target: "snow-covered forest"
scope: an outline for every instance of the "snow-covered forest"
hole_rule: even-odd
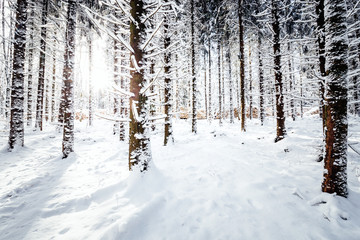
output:
[[[135,240],[282,239],[360,239],[360,0],[223,0],[0,0],[0,239],[118,239]]]

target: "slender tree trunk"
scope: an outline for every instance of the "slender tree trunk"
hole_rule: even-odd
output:
[[[147,104],[148,100],[145,93],[140,93],[141,88],[145,86],[146,82],[144,76],[144,70],[142,69],[144,52],[141,46],[141,40],[145,37],[146,29],[143,20],[145,13],[143,0],[130,0],[131,11],[131,15],[133,19],[130,23],[130,45],[134,51],[130,55],[131,62],[130,67],[135,70],[131,70],[130,91],[134,94],[130,99],[130,113],[129,136],[129,169],[132,170],[135,165],[139,165],[140,171],[147,171],[151,157],[150,140],[148,136],[148,131],[147,127],[148,123],[148,108]]]
[[[317,0],[316,10],[317,16],[317,32],[318,36],[317,40],[318,44],[319,67],[320,71],[319,90],[320,99],[319,108],[320,118],[322,118],[323,122],[323,131],[325,131],[326,120],[326,116],[325,112],[326,112],[324,101],[325,87],[325,81],[326,73],[325,66],[326,62],[325,53],[325,22],[324,11],[325,13],[324,4],[324,0]]]
[[[207,120],[208,118],[208,105],[207,98],[208,100],[207,91],[207,78],[206,74],[207,76],[206,61],[206,54],[204,51],[204,60],[203,58],[204,62],[204,92],[205,98],[204,96],[205,104],[205,114]]]
[[[114,85],[118,87],[119,87],[120,83],[120,76],[119,57],[119,51],[120,49],[119,44],[115,39],[113,42],[113,67],[113,71]],[[114,103],[113,110],[114,116],[119,117],[121,113],[120,112],[120,102],[119,95],[115,94],[113,99]],[[113,133],[114,135],[118,133],[120,129],[118,128],[120,127],[118,122],[115,122],[113,128]],[[114,25],[114,32],[116,36],[118,33],[118,26]]]
[[[10,63],[12,59],[11,58],[11,43],[7,49],[6,39],[5,37],[6,35],[6,29],[5,22],[6,24],[5,5],[5,0],[3,0],[2,3],[3,6],[2,11],[2,36],[3,34],[2,42],[3,48],[4,66],[6,81],[6,87],[5,108],[5,116],[7,120],[10,114],[11,108],[10,104],[12,87],[11,86],[12,79],[11,74]],[[9,36],[12,37],[12,30],[13,26],[12,25],[13,21],[11,21],[10,32]],[[21,2],[26,2],[24,1],[17,1],[19,5],[20,3]]]
[[[251,49],[251,45],[249,45],[249,116],[250,120],[252,119],[253,111],[252,107],[253,105],[253,98],[252,93],[253,89],[252,76],[252,63],[251,54],[252,56]]]
[[[300,80],[299,82],[300,86],[299,85],[300,89],[300,115],[302,119],[303,117],[303,112],[304,114],[303,105],[303,79],[302,74],[303,76],[303,71],[302,67],[303,68],[301,63],[302,61],[302,57],[303,49],[301,45],[300,48],[300,72],[299,76]]]
[[[241,131],[246,131],[245,124],[246,111],[245,106],[245,66],[244,68],[245,63],[244,44],[244,29],[242,15],[243,15],[242,0],[238,0],[238,11],[239,29],[239,33],[240,61],[240,85],[241,105],[241,110],[240,108],[241,114]]]
[[[36,117],[35,128],[39,129],[41,132],[43,129],[43,112],[44,100],[45,78],[45,62],[46,58],[45,54],[46,48],[46,39],[47,31],[46,26],[47,22],[48,0],[43,0],[42,7],[42,25],[41,29],[40,50],[39,72],[38,81],[37,99],[36,110]]]
[[[50,82],[48,78],[45,78],[45,83],[46,81],[45,88],[45,110],[44,108],[45,112],[45,121],[48,121],[49,119],[49,98],[50,86]]]
[[[289,93],[291,94],[287,94],[290,96],[290,110],[292,119],[294,122],[296,118],[295,111],[294,97],[292,96],[293,94],[293,85],[294,81],[293,72],[292,62],[291,61],[293,58],[291,50],[291,46],[290,42],[287,43],[288,51],[288,55],[289,57],[288,62],[289,80]]]
[[[56,48],[57,44],[57,40],[55,36],[54,38],[53,45],[54,43],[53,58],[52,75],[52,81],[51,106],[51,122],[54,122],[55,120],[55,114],[56,94],[55,96],[56,90],[56,62],[57,64],[56,57],[56,52],[57,52]],[[54,34],[56,35],[55,32]]]
[[[10,121],[9,148],[9,150],[13,149],[17,145],[24,146],[24,124],[23,120],[24,110],[24,73],[26,41],[26,33],[27,11],[27,0],[17,0],[16,13],[16,18],[15,33],[13,45],[14,52],[13,63],[13,70],[11,90],[11,98]]]
[[[208,85],[208,114],[209,122],[213,121],[212,120],[212,90],[211,73],[212,73],[211,70],[211,40],[209,35],[208,48],[209,49],[208,58],[209,73],[208,80],[209,78]]]
[[[64,105],[63,114],[64,118],[63,137],[62,146],[63,158],[67,158],[70,153],[74,151],[74,110],[73,106],[74,102],[73,83],[74,75],[75,45],[76,23],[76,0],[68,0],[67,21],[66,38],[66,42],[64,60],[64,69],[63,73],[64,89]]]
[[[125,47],[121,45],[120,49],[121,51],[120,57],[121,55],[120,66],[121,64],[120,70],[121,74],[125,74],[127,70],[122,67],[126,65],[126,60],[125,62],[126,55],[125,51],[126,51]],[[127,115],[127,110],[125,102],[126,100],[124,96],[121,96],[120,99],[120,117],[124,119]],[[124,122],[120,122],[119,130],[120,132],[119,133],[120,141],[125,141],[125,126]],[[125,79],[125,77],[121,76],[120,81],[120,88],[122,89],[126,89],[128,84],[126,84]]]
[[[30,6],[31,11],[29,21],[30,28],[29,31],[29,35],[28,56],[28,77],[27,82],[28,80],[27,99],[27,126],[31,126],[32,122],[32,112],[33,92],[33,68],[34,48],[34,29],[35,7],[33,1]]]
[[[222,118],[225,119],[226,119],[226,107],[225,90],[225,77],[224,70],[225,66],[224,61],[225,63],[224,59],[223,46],[221,43],[221,70],[222,86],[222,111],[223,115]]]
[[[165,146],[170,142],[174,142],[173,136],[172,125],[172,81],[170,77],[171,69],[171,54],[169,50],[168,50],[171,41],[169,33],[169,20],[167,16],[165,14],[164,29],[164,49],[166,50],[164,54],[164,71],[165,77],[164,81],[165,85],[164,93],[165,99],[164,97],[165,107],[165,115],[166,115],[164,127],[164,146]],[[169,1],[165,0],[165,4]]]
[[[322,192],[335,193],[346,198],[348,194],[347,185],[347,134],[348,130],[347,109],[347,70],[348,72],[347,57],[348,45],[347,36],[346,15],[346,2],[339,0],[325,0],[326,26],[325,25],[326,41],[326,57],[328,62],[327,69],[325,102],[326,106],[326,121],[325,136],[326,148],[324,162],[324,177],[322,185]]]
[[[259,95],[260,93],[259,100],[260,119],[260,121],[262,126],[263,126],[265,118],[264,99],[264,78],[263,65],[261,49],[262,41],[261,36],[259,31],[258,36],[258,54],[259,68],[258,73],[259,71]]]
[[[180,91],[179,74],[179,67],[177,66],[175,70],[176,71],[175,76],[176,74],[176,82],[175,80],[176,86],[176,90],[175,95],[176,93],[175,99],[175,103],[176,107],[175,107],[177,115],[179,113],[180,109],[180,101],[179,103],[180,95]],[[178,62],[178,55],[176,52],[175,57],[175,62]]]
[[[230,33],[228,32],[226,33],[227,45],[226,58],[228,63],[229,87],[229,103],[230,107],[229,111],[230,117],[230,123],[234,123],[234,113],[233,94],[233,85],[232,74],[231,57],[230,50],[231,52],[230,41]]]
[[[279,0],[272,0],[272,15],[273,21],[272,26],[274,34],[273,42],[274,60],[275,83],[276,95],[276,108],[277,130],[277,135],[275,139],[275,142],[282,140],[285,136],[286,133],[285,128],[284,102],[283,91],[282,75],[281,68],[281,56],[280,33],[280,26],[278,10],[279,8]]]
[[[89,52],[89,95],[88,104],[89,114],[88,125],[91,126],[93,125],[93,92],[92,73],[92,58],[93,60],[92,53],[92,33],[90,29],[88,42]]]
[[[218,87],[219,107],[219,124],[221,127],[222,123],[222,119],[223,115],[222,110],[222,98],[221,77],[221,49],[220,51],[221,45],[221,41],[219,36],[217,44],[218,65]]]
[[[197,132],[197,86],[195,72],[195,21],[195,17],[194,0],[191,0],[191,62],[192,92],[192,132],[196,134]]]

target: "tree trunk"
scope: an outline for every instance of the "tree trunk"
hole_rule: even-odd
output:
[[[14,52],[13,63],[13,70],[11,90],[11,98],[10,121],[9,146],[9,150],[13,149],[17,145],[24,146],[24,124],[23,120],[24,110],[24,70],[25,60],[26,38],[27,7],[27,0],[17,0],[16,13],[16,18],[15,33],[13,45]]]
[[[89,113],[88,125],[91,126],[93,125],[93,92],[92,73],[92,58],[93,60],[92,53],[92,32],[89,32],[88,46],[89,48],[89,97],[88,101]]]
[[[45,78],[45,62],[46,58],[45,54],[46,50],[46,41],[47,29],[46,29],[48,10],[48,0],[43,0],[42,5],[42,25],[41,29],[40,50],[39,72],[38,79],[37,99],[36,108],[36,117],[35,128],[39,129],[41,132],[43,129],[43,112],[44,100]]]
[[[325,0],[326,12],[326,24],[325,28],[326,38],[326,58],[328,62],[327,67],[325,106],[326,112],[326,119],[325,138],[326,146],[324,162],[324,177],[322,185],[322,192],[335,193],[346,198],[348,194],[347,185],[347,134],[348,130],[347,111],[347,73],[348,69],[347,60],[347,55],[348,47],[347,36],[346,15],[346,4],[341,0]]]
[[[64,104],[63,115],[64,119],[63,136],[62,146],[63,158],[67,158],[70,153],[73,152],[74,142],[74,110],[73,106],[74,102],[73,89],[74,69],[75,51],[76,17],[76,0],[68,0],[67,20],[66,39],[64,62],[63,78],[64,84]]]
[[[218,87],[219,93],[218,91],[219,101],[219,124],[221,127],[222,123],[222,119],[223,115],[222,110],[222,98],[221,75],[221,41],[219,36],[218,39],[217,45],[218,63]]]
[[[243,15],[242,0],[238,0],[238,10],[239,30],[239,41],[240,53],[239,51],[240,57],[240,87],[241,103],[241,107],[240,111],[241,115],[241,131],[246,131],[245,124],[246,111],[245,106],[245,69],[244,65],[245,61],[244,46],[244,29],[242,15]]]
[[[120,69],[121,74],[125,74],[127,70],[122,67],[126,65],[126,60],[125,62],[126,55],[125,51],[126,51],[125,47],[122,45],[121,44],[120,51],[121,49],[121,55],[120,53],[121,58],[120,63],[121,66]],[[120,117],[122,118],[126,118],[127,116],[126,100],[125,96],[121,96],[120,99]],[[120,122],[119,131],[119,135],[120,141],[125,141],[125,126],[124,122]],[[121,76],[120,79],[120,88],[126,90],[128,85],[125,81],[125,77]]]
[[[131,62],[130,66],[132,69],[130,73],[131,74],[130,85],[130,91],[134,94],[130,99],[130,113],[129,136],[129,169],[132,170],[135,165],[139,165],[140,171],[147,171],[151,157],[150,140],[148,136],[148,108],[147,103],[148,99],[145,93],[140,93],[141,88],[145,87],[146,81],[144,77],[143,62],[144,51],[141,46],[141,40],[146,36],[146,29],[143,21],[141,20],[145,17],[144,2],[141,0],[130,0],[131,11],[131,15],[134,21],[130,21],[130,45],[134,51],[130,55]]]
[[[120,49],[119,44],[115,39],[113,42],[113,71],[114,85],[118,87],[120,87],[120,76],[119,57],[119,51]],[[120,117],[120,96],[117,94],[115,94],[113,100],[114,104],[113,109],[114,116],[119,117]],[[119,131],[120,133],[120,126],[118,122],[115,122],[113,128],[113,134],[116,135]],[[114,32],[116,36],[118,33],[118,27],[116,24],[114,27]]]
[[[165,12],[164,23],[164,47],[165,51],[164,56],[164,68],[165,80],[164,78],[165,87],[164,91],[165,115],[166,115],[164,127],[164,146],[165,146],[170,142],[174,142],[173,136],[172,125],[172,81],[170,77],[171,69],[171,54],[168,48],[169,48],[171,40],[170,38],[169,29],[169,20]],[[169,1],[165,0],[164,2],[165,4]]]
[[[12,92],[11,82],[14,80],[11,76],[11,68],[10,64],[11,60],[14,61],[11,57],[11,44],[8,44],[8,48],[7,50],[6,37],[5,39],[6,34],[5,32],[6,28],[5,23],[6,25],[5,6],[5,0],[3,0],[2,5],[2,36],[3,34],[2,42],[3,48],[4,66],[6,82],[6,86],[5,107],[5,115],[6,119],[8,119],[11,108],[10,104],[11,100],[11,90]],[[9,36],[12,37],[13,20],[12,22],[11,20],[10,32]],[[21,2],[27,2],[25,1],[17,1],[19,5],[20,3]]]
[[[223,46],[221,43],[221,70],[222,86],[222,114],[223,112],[222,118],[225,119],[226,117],[226,107],[225,90],[225,77],[224,70],[225,66],[224,61],[225,63],[224,59]]]
[[[231,56],[230,51],[231,53],[230,38],[230,33],[228,32],[226,34],[227,46],[226,57],[228,64],[228,68],[229,86],[229,103],[230,107],[229,111],[230,117],[230,123],[234,123],[234,113],[233,94],[233,88],[232,71],[231,60]],[[226,30],[228,31],[230,30]]]
[[[251,121],[253,113],[252,107],[253,105],[253,98],[252,93],[253,89],[252,76],[252,62],[251,55],[252,57],[251,49],[251,45],[249,45],[249,117]]]
[[[29,20],[30,29],[29,33],[28,54],[28,75],[27,82],[28,80],[27,99],[27,126],[31,126],[32,122],[32,112],[33,92],[33,68],[34,48],[34,29],[35,7],[33,1],[30,6],[31,11]]]
[[[191,0],[191,68],[192,88],[192,132],[196,134],[197,132],[197,95],[197,89],[195,71],[195,28],[194,30],[195,24],[195,17],[194,0]]]
[[[274,62],[275,81],[276,99],[276,108],[277,130],[277,135],[275,139],[275,143],[281,140],[285,137],[286,132],[285,129],[284,101],[283,92],[282,74],[281,69],[281,56],[280,33],[280,26],[278,10],[279,8],[279,0],[272,0],[272,11],[271,9],[273,21],[272,25],[274,36],[273,40]]]
[[[57,64],[56,57],[56,51],[57,53],[56,47],[56,43],[57,41],[55,36],[53,41],[54,45],[53,56],[52,76],[52,85],[51,102],[51,122],[54,122],[55,120],[55,107],[56,99],[55,101],[56,95],[55,96],[56,91],[56,62]]]
[[[204,50],[204,54],[203,58],[204,56],[203,62],[204,60],[204,92],[205,108],[205,118],[208,119],[208,105],[207,98],[208,100],[207,91],[207,77],[206,60],[206,54]]]
[[[325,131],[326,120],[326,116],[325,112],[326,112],[324,101],[325,87],[325,81],[326,73],[325,66],[326,62],[325,53],[325,23],[324,10],[325,12],[324,5],[324,0],[317,0],[316,10],[317,18],[317,32],[318,36],[317,39],[318,45],[319,67],[320,72],[319,87],[319,91],[320,99],[319,108],[320,118],[322,118],[323,122],[323,131]]]
[[[259,95],[260,93],[259,100],[260,119],[260,121],[262,126],[263,126],[265,118],[264,99],[264,77],[262,56],[261,49],[262,41],[260,31],[258,34],[258,54],[259,68],[258,73],[259,71]]]
[[[211,74],[211,40],[209,35],[208,48],[209,49],[208,56],[208,65],[209,69],[208,82],[208,117],[210,123],[212,120],[212,91]]]
[[[295,107],[293,93],[293,87],[294,79],[293,74],[292,63],[293,55],[291,51],[291,46],[290,42],[287,43],[288,51],[288,56],[289,56],[288,60],[289,82],[289,92],[288,96],[290,97],[290,109],[292,120],[295,121],[296,117],[295,111]]]

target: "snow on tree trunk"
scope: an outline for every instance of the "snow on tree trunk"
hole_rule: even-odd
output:
[[[264,76],[263,63],[261,49],[262,41],[261,34],[262,33],[258,32],[258,64],[259,71],[258,69],[259,85],[259,95],[260,93],[259,100],[259,104],[260,116],[259,114],[261,125],[265,124],[264,123],[265,116],[264,101]]]
[[[197,132],[197,85],[195,73],[195,22],[195,17],[194,0],[191,0],[191,69],[192,97],[192,132],[196,134]]]
[[[221,127],[222,123],[222,96],[221,79],[221,52],[220,47],[221,49],[221,42],[220,37],[219,35],[217,45],[218,69],[218,89],[219,107],[218,109],[219,113],[218,115],[219,119],[219,124]],[[218,24],[218,28],[219,30],[219,26]]]
[[[56,63],[57,65],[56,55],[57,49],[56,51],[57,42],[56,37],[56,33],[54,32],[53,34],[55,35],[54,38],[53,45],[54,43],[53,57],[52,55],[53,60],[52,73],[52,84],[51,101],[51,122],[54,122],[55,120],[55,107],[56,99],[55,101],[56,95]]]
[[[89,53],[89,92],[88,107],[89,113],[88,125],[91,126],[92,126],[93,122],[93,93],[92,74],[92,38],[92,34],[90,30],[89,35],[88,43]]]
[[[28,71],[27,80],[28,84],[27,95],[27,126],[31,126],[32,122],[32,112],[33,92],[33,68],[34,48],[34,20],[35,14],[34,5],[33,3],[30,7],[31,9],[31,13],[28,21],[30,26],[29,36],[28,49]]]
[[[70,153],[73,152],[74,140],[74,97],[73,88],[74,70],[75,48],[76,21],[76,0],[68,0],[67,21],[66,36],[65,43],[66,41],[64,60],[63,80],[64,84],[63,89],[64,96],[63,107],[63,137],[62,146],[63,158],[67,158]]]
[[[249,119],[251,120],[253,116],[252,117],[253,109],[252,111],[253,102],[253,98],[252,93],[253,89],[252,74],[252,58],[251,60],[252,55],[251,48],[251,44],[249,47]]]
[[[326,65],[327,75],[325,83],[325,102],[326,116],[325,139],[326,145],[324,163],[324,177],[322,185],[322,192],[335,193],[346,198],[348,194],[347,185],[347,139],[348,125],[347,114],[347,73],[348,69],[347,60],[348,43],[347,38],[346,11],[346,3],[341,0],[325,0],[325,7],[326,59]]]
[[[212,120],[212,90],[211,73],[212,73],[211,68],[211,39],[209,35],[208,46],[209,51],[208,56],[208,64],[209,68],[208,85],[208,112],[209,122],[213,121]]]
[[[24,124],[23,120],[24,114],[24,74],[26,39],[27,6],[27,0],[18,0],[16,10],[16,18],[15,33],[13,45],[14,52],[13,53],[13,70],[11,90],[10,122],[9,146],[9,150],[13,149],[17,145],[24,146]]]
[[[36,113],[36,117],[35,128],[39,129],[41,132],[43,129],[43,111],[44,99],[45,77],[45,61],[46,41],[47,29],[46,29],[48,10],[48,0],[43,0],[42,7],[42,25],[41,29],[40,48],[40,57],[39,66],[38,85],[37,94]]]
[[[277,130],[277,135],[275,139],[275,143],[281,140],[285,137],[286,132],[285,131],[285,123],[284,106],[283,85],[282,81],[281,62],[281,55],[280,34],[279,9],[279,0],[272,0],[272,10],[271,8],[273,22],[272,23],[272,28],[274,36],[273,39],[274,63],[275,82],[275,86],[276,94],[275,92],[276,102],[276,108]]]
[[[291,94],[287,94],[290,96],[290,114],[293,121],[297,120],[296,119],[295,105],[294,101],[293,92],[294,89],[293,88],[294,81],[293,66],[292,62],[293,60],[293,56],[292,52],[291,43],[289,42],[287,43],[288,51],[288,70],[289,88],[289,93]]]
[[[126,48],[122,45],[120,47],[120,58],[121,56],[120,65],[120,70],[121,74],[127,74],[127,70],[128,71],[124,66],[126,65],[126,56],[127,56],[126,52]],[[127,101],[125,96],[121,96],[120,99],[120,117],[124,119],[125,118],[127,117],[127,109],[126,105]],[[120,128],[119,137],[120,141],[125,141],[125,136],[126,138],[125,131],[125,124],[124,122],[120,122]],[[120,81],[120,88],[125,90],[128,91],[128,85],[126,81],[125,77],[121,76]],[[124,38],[126,37],[123,33],[122,37]]]
[[[227,44],[226,55],[226,59],[228,62],[228,68],[229,86],[229,104],[230,110],[229,108],[230,119],[230,123],[234,123],[234,113],[233,94],[233,86],[232,73],[231,60],[231,56],[230,52],[231,52],[230,38],[230,34],[229,29],[227,29],[226,36]],[[228,27],[230,27],[229,25]]]
[[[130,44],[134,52],[130,54],[131,63],[130,65],[132,69],[130,73],[131,77],[130,82],[130,91],[134,94],[130,99],[130,112],[129,135],[129,169],[133,170],[134,166],[138,166],[141,172],[148,170],[149,163],[151,160],[150,140],[148,134],[148,107],[147,105],[148,99],[145,93],[140,92],[141,88],[145,87],[146,81],[144,75],[143,63],[144,59],[143,58],[145,53],[141,46],[142,41],[146,35],[145,23],[141,20],[145,17],[144,1],[140,0],[130,0],[132,22],[130,22]]]
[[[171,63],[171,54],[168,48],[169,48],[171,40],[170,38],[169,29],[169,20],[165,13],[164,18],[164,47],[165,51],[164,56],[164,71],[165,77],[164,81],[165,85],[164,93],[165,97],[164,100],[165,106],[165,115],[166,115],[164,127],[164,146],[165,146],[170,142],[174,142],[173,136],[172,125],[172,79],[170,78],[171,70],[170,61]],[[165,0],[164,2],[165,4],[169,1]]]
[[[325,68],[326,61],[325,54],[325,26],[324,5],[324,0],[318,0],[317,3],[316,7],[317,21],[316,19],[317,25],[317,39],[318,47],[319,67],[320,73],[319,86],[320,104],[319,102],[320,117],[322,118],[323,124],[323,132],[326,122],[325,106],[324,102],[325,84],[326,71]]]
[[[240,111],[241,117],[241,131],[246,131],[245,124],[246,111],[245,106],[245,64],[244,43],[244,32],[243,19],[243,15],[242,0],[238,0],[238,11],[239,31],[239,41],[240,53],[239,51],[240,59],[240,83],[241,107]]]

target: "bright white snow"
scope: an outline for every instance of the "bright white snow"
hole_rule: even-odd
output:
[[[150,170],[144,174],[128,171],[127,158],[127,143],[119,142],[117,136],[112,135],[112,123],[96,119],[94,127],[87,127],[85,123],[76,122],[75,145],[76,153],[67,159],[61,159],[61,134],[56,132],[54,126],[46,126],[44,132],[34,132],[30,129],[26,130],[25,146],[10,153],[6,151],[7,134],[3,132],[0,141],[0,239],[77,239],[175,240],[250,239],[360,239],[360,157],[349,147],[348,156],[349,199],[321,193],[320,188],[322,179],[323,163],[316,162],[321,141],[321,122],[317,117],[307,116],[304,120],[287,121],[287,138],[275,144],[275,120],[268,120],[262,128],[257,121],[248,122],[247,133],[241,133],[239,124],[226,124],[220,128],[215,120],[210,127],[204,120],[199,122],[197,135],[192,135],[190,121],[174,121],[175,144],[167,147],[162,146],[163,140],[160,125],[152,137],[152,147],[153,161]],[[355,148],[360,149],[360,130],[359,119],[350,119],[349,141]]]

